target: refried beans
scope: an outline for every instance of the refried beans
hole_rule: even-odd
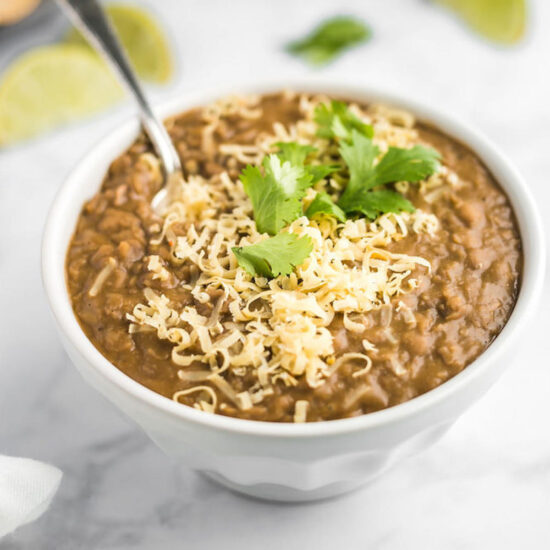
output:
[[[109,361],[128,376],[159,394],[205,411],[252,420],[284,422],[329,420],[357,416],[400,404],[437,387],[467,367],[499,334],[513,309],[519,288],[522,264],[521,243],[513,209],[501,188],[476,154],[439,129],[415,120],[412,114],[384,106],[345,102],[357,118],[374,127],[374,141],[380,148],[425,145],[440,153],[440,169],[422,181],[390,184],[413,204],[416,212],[387,213],[374,220],[352,215],[345,223],[324,215],[311,220],[301,217],[284,230],[312,236],[318,255],[324,243],[315,241],[316,235],[333,239],[330,250],[352,245],[355,256],[340,255],[342,270],[359,287],[362,264],[381,280],[387,271],[386,286],[367,295],[363,288],[338,288],[338,299],[321,292],[329,278],[305,289],[308,260],[293,273],[268,280],[250,275],[238,265],[228,242],[238,247],[262,239],[253,226],[254,215],[238,178],[247,164],[258,166],[278,142],[301,141],[322,149],[323,162],[339,162],[335,144],[317,135],[312,110],[330,97],[284,92],[257,97],[231,98],[175,116],[165,123],[182,160],[184,187],[172,209],[160,215],[152,209],[151,200],[162,184],[161,168],[150,144],[143,134],[111,164],[100,189],[83,207],[67,253],[67,283],[77,319],[88,338]],[[335,196],[343,190],[344,167],[312,186],[304,197],[304,211],[318,190]],[[299,322],[313,334],[310,345],[300,341]],[[369,255],[368,269],[356,254]],[[283,308],[275,324],[276,307]],[[282,304],[281,292],[291,301]],[[304,308],[295,307],[303,299]]]

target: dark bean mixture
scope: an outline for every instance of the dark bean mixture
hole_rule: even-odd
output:
[[[434,128],[417,124],[421,139],[441,152],[445,164],[457,173],[463,185],[446,187],[441,197],[429,204],[415,185],[406,194],[416,207],[436,215],[441,225],[435,236],[412,234],[389,246],[390,250],[427,258],[433,267],[430,275],[424,270],[412,275],[420,282],[417,289],[396,298],[414,311],[414,323],[385,308],[368,314],[364,334],[348,333],[337,315],[331,327],[336,355],[351,351],[364,351],[361,342],[366,337],[378,350],[370,353],[374,363],[368,375],[353,378],[357,365],[344,363],[322,386],[312,389],[303,381],[293,388],[277,382],[274,394],[246,411],[241,411],[218,392],[221,414],[259,420],[292,422],[296,400],[309,400],[308,422],[356,416],[392,406],[431,390],[461,371],[489,346],[506,323],[516,301],[522,264],[521,244],[512,206],[487,169],[472,151]],[[215,301],[205,304],[195,303],[190,293],[179,286],[192,276],[187,268],[165,282],[153,279],[145,258],[151,253],[169,259],[169,246],[150,244],[162,221],[153,212],[149,203],[161,182],[142,155],[152,149],[142,135],[128,150],[111,164],[100,191],[84,205],[67,254],[67,279],[74,310],[82,329],[101,353],[123,372],[145,386],[167,397],[194,384],[185,383],[177,377],[178,368],[170,359],[172,345],[158,339],[154,333],[129,334],[126,313],[143,300],[143,289],[147,286],[170,297],[176,308],[192,304],[206,316]],[[208,177],[226,170],[235,179],[243,167],[234,158],[220,154],[210,155],[203,151],[202,131],[205,125],[199,108],[169,120],[168,127],[182,160],[186,176],[197,173]],[[233,116],[224,118],[213,136],[215,143],[253,143],[259,132],[270,131],[275,120],[287,125],[299,119],[298,99],[279,94],[261,98],[262,118],[253,121]],[[96,296],[89,296],[90,287],[111,257],[117,264]],[[254,382],[246,377],[229,374],[226,379],[238,391],[244,391]],[[196,396],[190,395],[179,401],[192,405]]]

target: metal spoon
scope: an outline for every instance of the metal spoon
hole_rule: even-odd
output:
[[[168,200],[169,183],[182,179],[182,172],[180,158],[161,120],[154,114],[122,47],[100,4],[95,0],[57,0],[58,4],[70,19],[100,54],[105,58],[126,88],[134,98],[138,106],[141,123],[162,163],[165,179],[163,188],[152,198],[152,206],[159,214],[164,209]]]

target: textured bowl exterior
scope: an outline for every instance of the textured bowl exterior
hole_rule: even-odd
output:
[[[248,421],[207,414],[175,403],[141,386],[110,364],[94,347],[81,330],[74,316],[65,284],[64,261],[68,244],[83,202],[96,192],[110,162],[130,144],[139,129],[134,120],[103,140],[80,163],[59,192],[48,218],[43,243],[43,275],[46,292],[64,345],[71,359],[86,380],[145,430],[162,449],[190,467],[233,489],[258,497],[277,500],[300,501],[329,497],[349,491],[374,478],[402,459],[425,449],[438,440],[459,416],[495,382],[507,364],[522,327],[535,308],[542,286],[545,258],[541,224],[533,201],[525,183],[505,158],[484,138],[467,126],[423,104],[380,91],[342,85],[337,87],[321,82],[306,81],[234,87],[228,91],[205,92],[182,98],[160,107],[159,114],[167,116],[235,91],[261,92],[290,87],[299,90],[319,91],[364,101],[383,101],[409,109],[423,120],[433,123],[468,145],[479,154],[510,197],[520,226],[524,251],[524,270],[519,298],[508,324],[487,351],[461,373],[438,388],[401,405],[357,418],[300,425]]]

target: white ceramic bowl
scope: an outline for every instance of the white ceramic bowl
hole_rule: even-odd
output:
[[[535,308],[542,288],[545,250],[540,219],[527,185],[507,159],[480,133],[430,105],[395,95],[351,85],[338,86],[308,81],[259,86],[244,86],[183,96],[158,108],[161,116],[174,114],[234,92],[262,92],[288,88],[305,91],[318,91],[363,101],[380,101],[409,109],[421,119],[434,124],[476,151],[507,193],[513,205],[521,231],[524,259],[521,288],[516,306],[507,324],[488,350],[462,372],[436,389],[400,405],[356,418],[299,425],[250,421],[209,414],[176,403],[144,387],[122,373],[101,355],[83,333],[74,316],[65,282],[65,254],[83,202],[97,192],[109,164],[130,145],[138,132],[138,123],[133,119],[102,140],[77,166],[59,192],[51,209],[44,234],[42,263],[44,284],[63,343],[70,357],[85,379],[141,426],[160,447],[189,466],[236,490],[259,497],[281,500],[310,500],[339,494],[354,488],[378,475],[396,462],[431,445],[451,426],[453,422],[495,382],[509,362],[521,331]]]

